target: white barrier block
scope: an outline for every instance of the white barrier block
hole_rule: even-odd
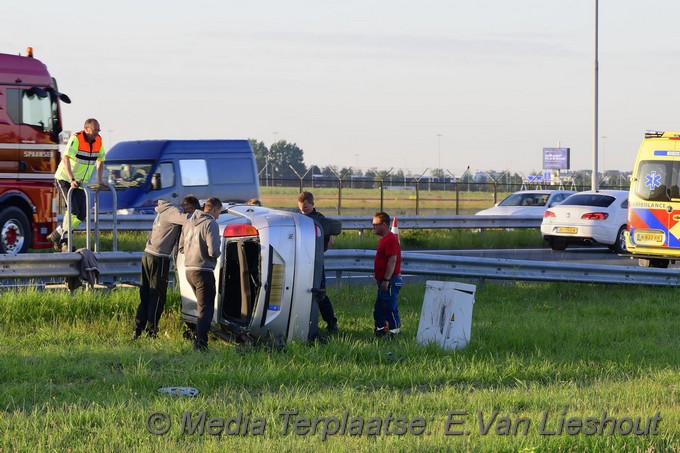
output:
[[[434,342],[447,349],[457,349],[464,348],[470,340],[472,315],[476,285],[454,282],[426,281],[426,288],[417,335],[417,342],[423,345]]]

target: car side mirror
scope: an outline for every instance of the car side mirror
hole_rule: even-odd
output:
[[[152,177],[152,190],[160,190],[161,188],[161,177],[160,173],[154,173]]]

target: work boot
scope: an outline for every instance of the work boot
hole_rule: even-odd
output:
[[[73,250],[69,250],[68,243],[69,242],[64,240],[62,241],[61,242],[60,249],[62,253],[67,253],[75,251]]]
[[[327,329],[330,334],[338,334],[339,332],[337,321],[335,321],[333,322],[328,324]]]
[[[61,235],[58,230],[55,229],[52,233],[48,235],[48,238],[53,245],[53,246],[56,251],[60,251],[61,249],[61,244],[60,246],[61,239]]]

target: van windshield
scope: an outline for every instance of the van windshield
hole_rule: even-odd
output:
[[[680,199],[680,162],[674,161],[641,161],[638,169],[637,180],[634,184],[636,195],[643,200],[654,201],[669,201],[672,199]]]
[[[132,187],[142,187],[147,181],[152,168],[153,162],[113,162],[105,161],[105,176],[108,182],[113,185],[116,189],[122,189]]]

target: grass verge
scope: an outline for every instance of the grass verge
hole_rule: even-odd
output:
[[[291,344],[283,351],[238,346],[211,339],[209,354],[196,354],[182,337],[178,295],[171,294],[159,339],[129,340],[138,296],[133,290],[79,293],[77,297],[31,291],[5,294],[0,318],[0,451],[303,451],[557,451],[677,451],[680,421],[679,396],[680,335],[675,322],[680,314],[675,289],[579,284],[486,283],[478,286],[470,345],[461,351],[448,351],[435,346],[419,346],[415,340],[424,290],[424,284],[407,282],[400,301],[404,335],[391,341],[379,341],[371,337],[373,286],[339,286],[329,290],[340,321],[341,333],[326,344]],[[202,392],[194,398],[172,396],[155,391],[163,386],[192,386]],[[333,434],[345,416],[355,429]],[[637,419],[648,434],[631,434]],[[581,421],[595,427],[595,433],[574,426]],[[166,419],[171,422],[166,433],[157,436],[149,431],[163,430]],[[606,422],[601,433],[596,432],[603,418]]]

